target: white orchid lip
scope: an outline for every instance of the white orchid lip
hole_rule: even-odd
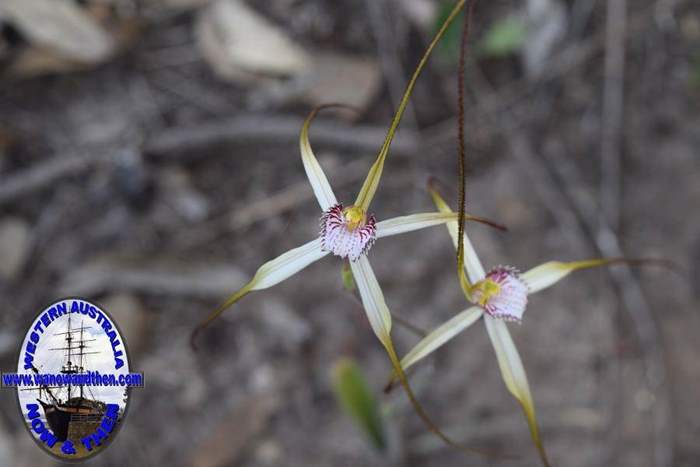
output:
[[[485,278],[474,285],[472,296],[474,302],[483,308],[490,316],[508,321],[520,322],[527,305],[528,289],[527,285],[520,277],[519,273],[515,268],[504,266],[498,266],[487,273]]]
[[[376,220],[374,215],[367,215],[361,208],[354,206],[344,209],[342,204],[338,203],[330,207],[322,216],[320,220],[321,226],[320,234],[322,249],[342,258],[348,258],[352,261],[356,261],[361,256],[367,253],[376,239],[377,235]]]

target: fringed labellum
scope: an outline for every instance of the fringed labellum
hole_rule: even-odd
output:
[[[487,273],[486,277],[475,284],[472,293],[474,302],[482,307],[492,317],[510,321],[520,322],[527,304],[528,288],[521,278],[517,270],[511,267],[498,266]]]
[[[344,209],[342,204],[336,204],[328,209],[322,216],[320,220],[321,226],[320,236],[323,250],[331,252],[337,256],[355,261],[362,255],[367,253],[376,239],[376,221],[373,215],[368,216],[361,208],[354,206]]]

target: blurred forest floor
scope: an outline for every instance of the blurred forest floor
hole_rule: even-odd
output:
[[[370,466],[390,463],[372,450],[334,401],[328,373],[340,356],[356,358],[379,395],[390,367],[356,300],[342,289],[340,262],[329,257],[273,289],[252,294],[203,333],[198,353],[188,348],[189,333],[218,303],[248,280],[261,263],[316,236],[319,212],[300,162],[297,139],[302,119],[314,104],[340,101],[360,108],[359,117],[324,112],[312,126],[311,142],[341,201],[352,201],[377,151],[406,80],[428,42],[444,5],[426,0],[337,1],[289,0],[262,2],[175,0],[3,0],[0,10],[0,360],[3,369],[12,369],[27,325],[45,304],[68,294],[94,299],[112,314],[128,340],[134,370],[146,372],[146,387],[134,392],[123,432],[94,465],[257,466]],[[700,461],[700,333],[698,263],[700,259],[700,9],[696,0],[533,0],[522,2],[500,0],[478,4],[467,76],[468,210],[508,225],[506,234],[473,224],[467,228],[486,265],[509,264],[524,270],[551,259],[568,260],[598,256],[667,257],[682,266],[682,275],[654,268],[580,272],[532,299],[522,326],[510,326],[527,368],[549,456],[557,466],[696,466]],[[519,407],[506,391],[481,322],[416,370],[412,378],[429,412],[455,437],[521,458],[492,464],[508,466],[535,465],[537,458]],[[458,33],[455,29],[422,75],[387,164],[373,209],[379,219],[433,209],[424,184],[435,175],[454,207],[456,199],[456,70],[454,56]],[[432,328],[467,307],[454,274],[454,253],[443,227],[381,241],[369,254],[392,312],[421,328]],[[392,407],[393,464],[430,466],[485,465],[484,459],[465,457],[434,440],[398,392],[380,399]],[[22,428],[14,398],[8,390],[0,401],[0,464],[22,467],[49,463]],[[416,342],[416,336],[397,325],[394,332],[403,353]]]

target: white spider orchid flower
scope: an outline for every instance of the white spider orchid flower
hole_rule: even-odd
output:
[[[250,292],[269,288],[289,278],[313,263],[330,254],[349,260],[349,264],[360,293],[372,329],[382,342],[388,341],[391,329],[391,316],[366,254],[377,240],[457,220],[457,213],[431,212],[408,215],[377,222],[373,214],[369,214],[357,203],[347,207],[338,202],[328,181],[310,146],[308,135],[310,124],[318,111],[327,106],[323,106],[313,110],[304,122],[301,132],[300,145],[304,168],[322,211],[319,237],[287,252],[261,266],[251,280],[226,300],[202,325],[207,324]],[[362,191],[358,199],[363,199],[366,206],[372,198]],[[467,219],[495,225],[487,220],[467,215]]]
[[[401,361],[402,368],[406,370],[433,352],[483,317],[487,332],[494,348],[501,373],[507,388],[522,406],[527,419],[531,435],[544,465],[549,465],[537,424],[533,400],[522,361],[509,332],[506,321],[521,322],[525,311],[529,295],[538,292],[555,284],[572,271],[630,261],[622,259],[594,259],[570,262],[550,261],[520,274],[515,268],[501,266],[485,271],[466,233],[464,237],[464,266],[468,279],[465,295],[473,305],[450,319],[428,334],[405,355]],[[447,214],[454,213],[436,191],[431,188],[430,192],[439,211]],[[446,225],[455,247],[458,248],[458,222],[450,220]]]
[[[337,201],[333,191],[309,144],[308,133],[310,123],[321,107],[312,111],[303,124],[300,141],[303,164],[313,190],[323,212],[320,218],[320,232],[319,237],[289,251],[262,265],[249,282],[233,294],[202,323],[193,334],[193,340],[200,330],[249,293],[274,286],[296,274],[311,264],[331,254],[348,260],[353,277],[359,291],[364,309],[372,329],[386,349],[397,372],[398,359],[391,337],[392,319],[382,291],[366,255],[376,240],[425,228],[457,221],[458,214],[450,212],[427,212],[398,217],[378,222],[357,203],[347,208]],[[437,430],[422,411],[416,401],[412,399],[419,414],[433,430]],[[498,227],[495,223],[473,216],[466,216],[467,219]],[[358,198],[368,204],[371,199],[363,190]],[[370,172],[368,179],[376,175],[376,171]],[[377,187],[375,181],[371,186]]]
[[[429,418],[413,395],[400,364],[391,336],[392,318],[381,289],[367,257],[368,252],[375,240],[428,227],[457,221],[457,213],[432,212],[409,215],[378,222],[368,210],[378,186],[391,143],[418,77],[432,51],[451,23],[458,15],[467,0],[459,0],[431,42],[408,83],[402,99],[390,125],[386,138],[366,178],[354,203],[346,207],[338,201],[310,146],[308,135],[310,123],[320,108],[313,110],[304,122],[300,137],[300,146],[303,165],[314,193],[323,212],[320,218],[321,230],[320,237],[285,253],[261,266],[250,281],[232,295],[203,322],[192,334],[193,343],[198,332],[250,292],[269,288],[289,278],[313,263],[330,254],[349,260],[350,268],[360,294],[364,309],[372,329],[386,350],[396,373],[414,408],[430,430],[448,444],[463,450],[474,452],[455,443],[442,433]],[[467,215],[467,219],[493,224]]]
[[[431,212],[398,217],[378,222],[368,209],[377,189],[392,140],[417,79],[434,47],[464,5],[465,0],[459,0],[430,44],[408,84],[379,153],[366,178],[354,203],[346,207],[337,200],[326,176],[312,150],[309,140],[309,125],[321,109],[342,105],[333,104],[318,107],[311,112],[303,124],[300,135],[300,150],[304,168],[316,198],[321,208],[319,237],[287,252],[261,266],[251,280],[231,296],[198,327],[195,334],[223,312],[250,292],[265,289],[280,283],[329,254],[348,259],[373,331],[382,342],[388,341],[391,329],[391,317],[367,257],[368,252],[376,240],[457,220],[457,213]],[[491,221],[468,215],[467,220],[473,220],[495,226]]]

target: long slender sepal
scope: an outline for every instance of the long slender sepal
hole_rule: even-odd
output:
[[[529,385],[522,361],[505,322],[502,320],[493,318],[488,315],[484,315],[485,325],[495,351],[504,382],[509,391],[519,402],[525,414],[532,438],[540,456],[542,462],[545,467],[550,466],[541,438],[536,418],[534,404]]]
[[[350,265],[363,305],[366,314],[370,324],[375,334],[383,344],[391,339],[390,335],[392,324],[391,314],[385,302],[384,297],[373,270],[366,256],[362,255],[355,261],[351,261]]]
[[[445,344],[454,337],[468,328],[483,315],[483,308],[476,306],[464,310],[447,321],[431,332],[410,350],[401,360],[402,368],[406,370]]]
[[[438,31],[426,50],[407,85],[400,103],[391,123],[384,142],[373,165],[372,165],[355,202],[355,205],[361,207],[366,213],[377,189],[382,173],[384,164],[390,148],[391,143],[393,139],[417,80],[433,50],[445,33],[448,27],[457,16],[467,0],[459,0],[451,11],[447,18]]]
[[[331,107],[342,107],[337,104],[329,104],[316,107],[312,110],[304,121],[300,135],[300,149],[303,165],[306,173],[315,195],[323,211],[327,210],[338,203],[333,191],[328,181],[326,176],[312,150],[309,140],[309,128],[312,121],[320,110]]]
[[[376,227],[377,231],[376,234],[378,239],[384,237],[396,235],[452,222],[456,222],[458,215],[455,213],[433,212],[431,213],[421,213],[393,218],[383,221],[377,223]],[[480,223],[502,230],[506,229],[495,222],[476,216],[466,215],[466,220]]]
[[[421,213],[397,217],[390,219],[378,222],[376,226],[376,230],[377,239],[401,234],[447,223],[449,221],[455,221],[457,217],[456,214],[435,212],[431,213]]]
[[[521,275],[521,279],[525,282],[528,287],[530,294],[538,292],[555,284],[573,272],[577,270],[621,264],[637,266],[644,265],[656,265],[671,268],[676,267],[670,262],[663,259],[653,259],[602,258],[598,259],[592,259],[569,262],[552,261],[544,263],[529,270]]]
[[[463,236],[464,254],[464,267],[462,270],[466,269],[466,276],[460,273],[460,281],[464,283],[462,287],[468,299],[471,299],[471,290],[472,284],[477,282],[485,277],[486,273],[467,234],[465,232]],[[446,213],[454,213],[434,187],[429,186],[429,191],[438,211]],[[458,247],[458,221],[448,222],[446,225],[454,246],[456,250]]]
[[[265,289],[280,283],[328,254],[328,252],[321,249],[321,239],[316,239],[297,248],[290,250],[276,258],[262,265],[251,280],[240,289],[230,296],[202,322],[197,326],[191,335],[190,341],[193,348],[195,346],[195,342],[199,333],[226,310],[252,291]]]
[[[400,363],[404,371],[432,353],[469,327],[483,315],[483,308],[476,306],[467,309],[461,312],[450,319],[431,332],[420,341],[402,358]],[[390,381],[384,389],[388,392],[392,388],[397,380],[397,376],[395,372]]]

